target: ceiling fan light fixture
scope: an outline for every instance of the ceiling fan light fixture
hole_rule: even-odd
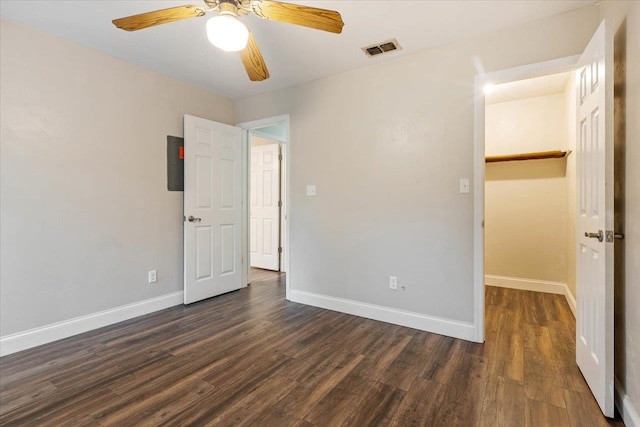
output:
[[[215,46],[225,51],[233,52],[243,50],[247,45],[249,34],[247,27],[234,16],[227,14],[215,16],[207,21],[206,28],[207,36],[210,42]]]

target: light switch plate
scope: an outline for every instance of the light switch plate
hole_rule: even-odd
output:
[[[461,178],[463,179],[460,179],[459,190],[460,193],[469,193],[469,179],[465,178]]]
[[[306,190],[306,195],[309,196],[316,196],[316,186],[314,185],[307,185]]]

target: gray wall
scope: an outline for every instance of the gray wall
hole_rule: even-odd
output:
[[[166,135],[182,136],[182,116],[186,113],[231,124],[235,123],[232,101],[197,87],[188,85],[84,47],[3,19],[0,28],[1,211],[0,336],[10,334],[182,290],[182,193],[166,191]],[[147,285],[147,270],[158,269],[158,284]]]
[[[236,118],[241,122],[289,113],[291,117],[291,261],[290,268],[292,289],[338,297],[462,321],[473,322],[473,194],[458,194],[459,178],[473,178],[474,78],[478,71],[473,64],[478,60],[490,71],[578,54],[583,50],[598,25],[598,8],[588,7],[576,11],[386,62],[294,87],[236,101]],[[388,275],[396,275],[406,291],[389,291]],[[305,184],[317,184],[317,197],[305,197]]]

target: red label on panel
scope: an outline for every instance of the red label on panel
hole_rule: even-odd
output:
[[[180,146],[179,149],[179,159],[183,160],[184,158],[184,146]]]

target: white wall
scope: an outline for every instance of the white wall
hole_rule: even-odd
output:
[[[567,251],[566,228],[567,216],[566,159],[551,159],[513,162],[487,163],[485,181],[485,274],[489,275],[537,281],[547,281],[565,283],[567,279]],[[555,94],[485,105],[485,151],[487,155],[498,155],[567,149],[568,124],[564,93]]]
[[[166,135],[182,136],[182,116],[186,113],[228,123],[235,123],[232,101],[197,87],[179,82],[142,68],[45,33],[2,19],[0,36],[1,216],[0,335],[6,335],[182,290],[182,192],[167,192],[166,173]],[[158,284],[147,285],[147,270],[158,270]]]
[[[627,399],[623,407],[625,419],[628,425],[633,425],[629,420],[631,416],[628,410],[635,411],[635,426],[640,425],[640,249],[640,122],[640,39],[640,2],[608,1],[602,3],[602,17],[605,21],[608,36],[616,39],[615,46],[626,57],[625,84],[617,85],[615,103],[627,107],[618,111],[621,115],[617,118],[615,127],[616,153],[615,158],[617,187],[616,192],[618,213],[617,224],[625,235],[625,239],[616,243],[615,324],[615,373],[621,389]],[[613,80],[607,81],[613,88]]]
[[[491,104],[485,106],[485,151],[487,156],[567,149],[567,128],[565,102],[563,93],[547,95]]]
[[[578,54],[583,50],[598,24],[598,8],[586,7],[576,11],[427,51],[297,86],[237,101],[235,105],[238,120],[242,122],[291,113],[291,254],[290,277],[292,289],[362,302],[465,322],[473,322],[473,194],[458,194],[459,178],[473,178],[474,77],[479,71],[474,65],[477,57],[487,72]],[[388,285],[388,275],[395,275],[406,290],[390,291]],[[305,197],[305,184],[317,184],[317,197]]]

